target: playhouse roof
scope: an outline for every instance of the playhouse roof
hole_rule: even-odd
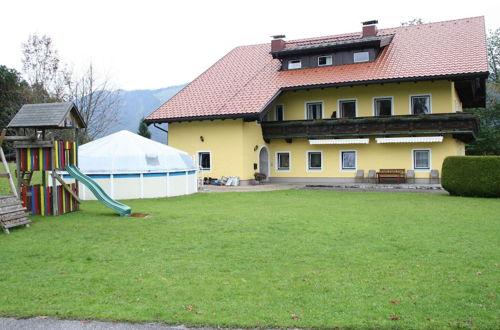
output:
[[[390,44],[385,47],[375,61],[371,62],[294,70],[281,70],[281,61],[273,56],[270,43],[237,47],[230,52],[146,118],[146,122],[169,122],[202,119],[254,117],[265,109],[282,91],[310,88],[424,80],[449,79],[453,80],[482,79],[483,84],[488,73],[485,28],[483,16],[463,19],[411,26],[404,26],[378,30],[377,38],[385,38],[392,37]],[[280,53],[290,52],[312,47],[365,41],[360,32],[315,38],[287,41],[284,49]],[[467,100],[463,98],[464,106],[469,107],[484,106],[484,98]]]
[[[17,112],[17,113],[8,125],[9,128],[85,128],[86,125],[74,102],[63,102],[61,103],[26,104]]]
[[[189,154],[180,150],[146,138],[125,130],[118,132],[93,141],[80,146],[78,150],[78,166],[83,173],[97,173],[101,174],[116,173],[134,173],[165,172],[197,169]]]

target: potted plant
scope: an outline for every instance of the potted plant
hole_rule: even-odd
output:
[[[265,179],[267,178],[266,174],[259,172],[255,172],[254,175],[255,180],[260,184],[262,184]]]

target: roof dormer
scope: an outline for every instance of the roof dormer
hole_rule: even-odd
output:
[[[307,68],[324,67],[334,65],[341,65],[368,62],[374,62],[382,48],[390,44],[393,35],[384,35],[378,36],[377,21],[373,20],[362,23],[362,32],[340,37],[333,37],[319,38],[315,40],[310,40],[296,41],[288,43],[284,40],[284,35],[273,36],[271,43],[271,55],[282,62],[281,70],[291,70]]]

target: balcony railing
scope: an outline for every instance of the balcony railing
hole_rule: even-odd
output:
[[[289,142],[295,138],[305,138],[309,139],[322,138],[336,138],[382,136],[412,136],[438,134],[452,134],[455,138],[467,143],[474,140],[479,129],[479,120],[473,113],[448,113],[444,114],[412,115],[349,118],[314,120],[270,121],[261,123],[264,141],[268,142],[272,139],[285,139]]]

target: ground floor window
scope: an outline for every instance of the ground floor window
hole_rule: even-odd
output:
[[[341,169],[347,171],[356,170],[356,151],[348,150],[350,151],[341,151]]]
[[[290,169],[290,153],[288,152],[277,152],[276,155],[276,163],[277,165],[276,170],[279,171],[289,171]]]
[[[413,166],[415,170],[430,170],[431,163],[430,158],[430,150],[426,149],[422,149],[424,150],[413,150]]]
[[[315,152],[308,152],[307,154],[308,170],[313,171],[317,171],[322,170],[322,152],[318,152],[314,151]]]
[[[210,171],[211,169],[211,154],[210,152],[202,151],[200,152],[198,152],[198,164],[202,170],[206,171]]]

